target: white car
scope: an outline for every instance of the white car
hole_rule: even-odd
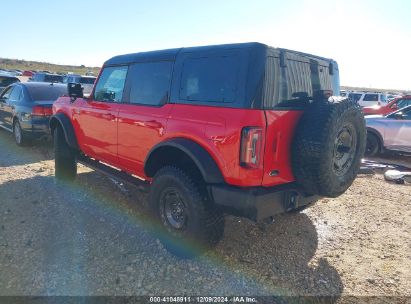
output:
[[[386,150],[396,151],[400,152],[411,153],[411,105],[385,116],[379,115],[370,115],[365,117],[367,129],[367,141],[365,154],[368,156],[374,156]]]
[[[83,76],[75,74],[68,74],[64,80],[63,82],[66,83],[80,83],[83,88],[83,93],[86,95],[90,95],[94,86],[94,83],[96,79],[96,77],[92,76]]]
[[[382,93],[362,92],[349,92],[348,97],[352,99],[358,103],[361,107],[366,107],[370,106],[383,105],[387,102],[386,94]]]

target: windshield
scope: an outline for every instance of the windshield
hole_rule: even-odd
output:
[[[67,95],[67,87],[61,85],[57,86],[53,86],[49,85],[51,86],[33,86],[27,87],[30,96],[32,100],[37,101],[52,101],[56,100],[59,96]]]

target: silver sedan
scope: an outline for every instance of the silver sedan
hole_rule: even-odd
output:
[[[366,155],[372,156],[387,150],[402,152],[411,153],[411,106],[408,106],[385,116],[377,115],[370,115],[365,117],[367,128],[367,140]]]

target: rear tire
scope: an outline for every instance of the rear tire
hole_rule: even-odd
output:
[[[60,126],[54,129],[54,141],[55,163],[55,177],[60,180],[69,181],[73,181],[77,174],[76,152],[67,144],[63,131]]]
[[[202,195],[198,187],[190,176],[180,169],[172,166],[168,166],[159,170],[154,177],[149,196],[149,207],[156,224],[155,230],[158,237],[166,250],[180,258],[193,258],[203,253],[218,243],[223,236],[224,228],[224,215],[211,205],[207,198]]]
[[[18,120],[16,119],[13,124],[13,133],[15,141],[18,146],[27,146],[29,143],[29,141],[25,134],[24,134],[20,124]]]
[[[373,157],[371,156],[376,156],[380,153],[381,149],[381,144],[379,139],[375,134],[368,132],[367,134],[367,138],[365,154],[367,156]]]

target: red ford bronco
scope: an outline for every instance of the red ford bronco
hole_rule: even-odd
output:
[[[62,97],[54,103],[50,127],[54,138],[55,154],[55,174],[58,179],[73,180],[76,175],[77,161],[148,189],[150,211],[157,224],[158,237],[170,252],[183,257],[191,257],[217,243],[223,235],[225,213],[260,221],[279,213],[302,209],[321,197],[336,197],[346,191],[356,177],[364,151],[366,131],[363,115],[358,105],[350,100],[331,96],[340,92],[338,64],[333,60],[294,51],[269,47],[259,43],[182,48],[117,56],[105,62],[90,97],[84,97],[79,84],[69,84],[69,97]]]

